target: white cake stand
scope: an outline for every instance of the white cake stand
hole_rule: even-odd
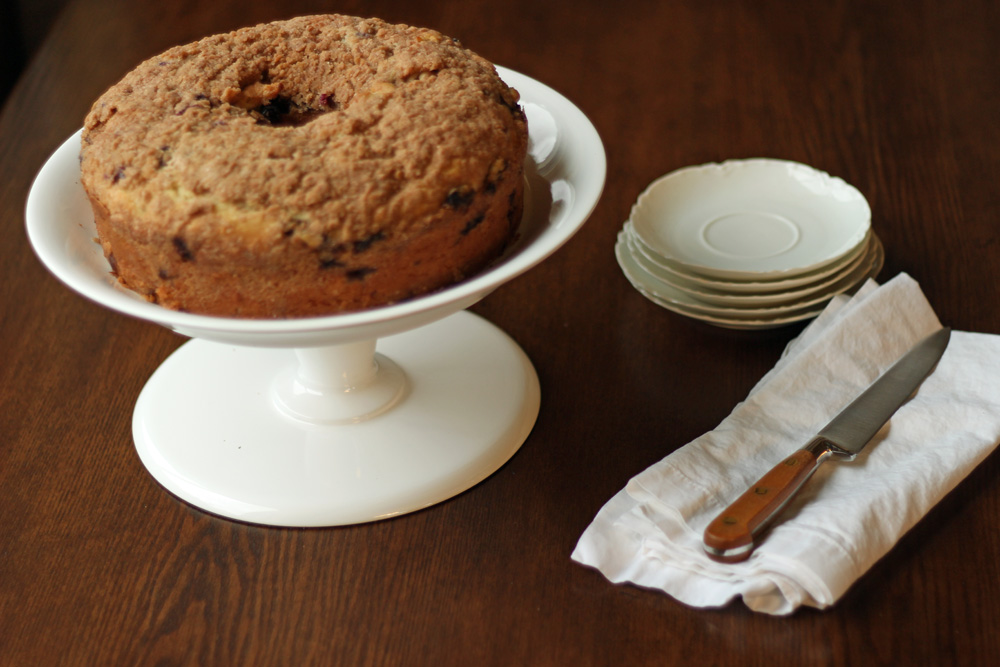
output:
[[[28,237],[38,256],[52,273],[77,292],[119,313],[155,322],[190,338],[154,372],[138,398],[133,417],[133,433],[139,458],[156,480],[177,497],[210,513],[242,521],[275,526],[334,526],[377,520],[421,509],[449,498],[477,484],[501,467],[523,444],[536,420],[540,398],[538,379],[530,360],[503,331],[464,309],[551,255],[581,227],[596,205],[605,182],[606,160],[601,140],[589,120],[563,96],[524,75],[498,67],[501,76],[519,91],[529,120],[529,158],[526,163],[526,207],[518,239],[495,265],[473,278],[445,290],[396,305],[345,315],[282,320],[244,320],[172,311],[147,302],[117,284],[98,245],[91,210],[79,182],[79,134],[68,139],[43,166],[28,196],[26,215]]]

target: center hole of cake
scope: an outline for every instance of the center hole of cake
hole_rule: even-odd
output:
[[[319,110],[294,104],[289,98],[279,96],[248,110],[251,116],[260,124],[278,127],[300,126],[309,123],[330,110],[329,108]]]
[[[259,124],[279,127],[300,126],[308,123],[326,113],[337,109],[339,106],[332,93],[324,93],[313,96],[289,96],[282,93],[283,84],[272,80],[266,70],[252,80],[243,82],[240,86],[227,89],[222,95],[222,102],[228,103],[243,110]]]

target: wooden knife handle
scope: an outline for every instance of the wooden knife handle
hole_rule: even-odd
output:
[[[704,548],[711,559],[723,562],[737,562],[747,559],[755,546],[754,540],[779,513],[817,468],[825,457],[819,452],[808,448],[799,450],[775,466],[717,517],[707,528],[704,534]]]

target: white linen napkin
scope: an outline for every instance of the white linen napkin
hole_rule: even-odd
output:
[[[663,590],[681,602],[694,607],[721,607],[740,595],[749,609],[775,615],[789,614],[802,605],[824,608],[834,603],[925,514],[993,450],[1000,438],[1000,336],[953,331],[948,348],[933,372],[852,463],[832,459],[822,466],[785,510],[747,561],[728,565],[710,560],[702,550],[702,534],[709,522],[776,463],[803,445],[852,399],[916,342],[942,326],[915,280],[902,273],[881,287],[870,281],[853,298],[839,297],[788,346],[778,363],[718,427],[677,450],[628,482],[600,511],[580,539],[571,558],[603,573],[610,581]]]

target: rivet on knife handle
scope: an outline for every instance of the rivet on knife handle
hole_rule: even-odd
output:
[[[705,552],[713,559],[722,562],[737,562],[747,559],[755,546],[755,537],[759,536],[815,471],[829,452],[825,442],[814,441],[810,446],[797,451],[779,463],[769,472],[762,477],[715,519],[707,528],[704,535]]]

